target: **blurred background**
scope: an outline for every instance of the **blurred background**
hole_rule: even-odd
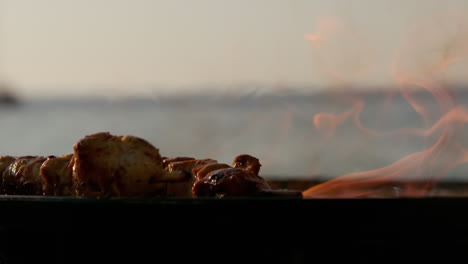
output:
[[[468,79],[465,57],[468,47],[467,1],[377,0],[334,0],[322,1],[244,0],[228,1],[206,0],[0,0],[0,123],[0,155],[61,155],[73,152],[73,144],[86,135],[104,131],[116,135],[132,135],[142,137],[160,149],[162,156],[190,156],[198,158],[212,158],[229,164],[237,154],[246,153],[258,157],[263,165],[260,173],[267,177],[327,179],[346,173],[370,170],[388,165],[407,155],[431,147],[435,139],[411,135],[371,136],[357,126],[356,119],[366,128],[377,131],[389,131],[402,128],[430,129],[452,106],[467,104],[468,96],[464,88]],[[463,164],[449,171],[449,178],[468,179]],[[401,92],[406,90],[425,110],[423,115]],[[466,140],[461,132],[456,141],[462,143]],[[427,92],[427,87],[434,87],[438,92]]]

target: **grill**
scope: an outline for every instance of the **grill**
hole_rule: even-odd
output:
[[[102,258],[108,261],[113,258],[118,259],[129,253],[133,263],[137,259],[153,260],[168,257],[172,262],[219,263],[234,261],[238,263],[249,261],[292,263],[307,263],[318,258],[353,260],[374,262],[377,258],[398,261],[412,256],[415,260],[432,259],[438,256],[445,261],[467,255],[468,221],[468,198],[461,197],[354,199],[303,199],[293,196],[227,198],[221,199],[205,198],[115,199],[21,196],[2,196],[0,200],[0,227],[2,256],[5,263],[30,263],[40,261],[52,263],[67,263],[71,260],[85,261]],[[427,247],[449,246],[449,252],[442,247],[428,255]],[[416,242],[426,247],[425,252],[415,250]],[[273,183],[279,186],[287,186],[287,181]]]

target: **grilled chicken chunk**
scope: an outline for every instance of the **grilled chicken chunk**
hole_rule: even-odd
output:
[[[228,165],[223,163],[214,163],[212,164],[208,164],[202,167],[196,171],[195,177],[198,181],[199,180],[203,178],[208,174],[213,171],[226,168],[230,168],[232,167]]]
[[[249,171],[258,176],[259,174],[260,169],[261,165],[258,159],[250,155],[244,154],[237,156],[234,160],[232,164],[232,167],[243,169]]]
[[[195,174],[197,170],[208,164],[213,164],[217,163],[217,161],[212,159],[192,159],[194,160],[190,160],[176,161],[172,162],[167,165],[166,170],[170,172],[179,171],[180,171],[191,174]]]
[[[195,158],[189,157],[180,157],[170,158],[164,157],[163,160],[163,167],[166,168],[167,168],[169,164],[176,162],[182,161],[195,160]]]
[[[187,181],[183,182],[171,183],[167,184],[167,191],[166,195],[170,197],[192,197],[192,187],[195,181],[196,180],[194,176],[197,170],[209,164],[217,164],[217,161],[212,159],[197,159],[185,157],[178,157],[174,158],[170,158],[163,160],[166,165],[165,169],[169,172],[180,172],[187,175]]]
[[[252,196],[258,196],[262,191],[271,189],[270,187],[264,179],[247,170],[236,168],[224,168],[222,169],[214,170],[201,179],[195,182],[193,186],[193,195],[196,197],[229,197]]]
[[[2,183],[4,194],[26,195],[42,195],[42,184],[40,174],[40,167],[47,157],[41,156],[23,156],[17,158],[7,167],[3,173],[3,183]]]
[[[16,160],[16,157],[8,156],[1,156],[0,159],[0,185],[2,186],[0,189],[0,193],[4,194],[3,181],[3,173],[9,166],[12,163]]]
[[[99,133],[87,136],[79,141],[74,146],[74,155],[71,163],[72,171],[72,175],[76,190],[78,196],[93,197],[146,197],[165,194],[167,182],[185,181],[187,176],[178,171],[172,172],[165,171],[163,167],[163,162],[158,149],[146,141],[140,138],[131,136],[114,136],[108,133]]]
[[[246,154],[236,156],[231,166],[223,163],[219,163],[215,160],[209,159],[204,159],[200,160],[196,159],[176,158],[168,159],[166,170],[171,171],[181,171],[192,175],[190,183],[180,184],[169,184],[170,192],[171,196],[190,196],[201,197],[205,196],[212,197],[241,196],[252,196],[259,195],[264,192],[271,189],[266,181],[258,175],[261,165],[258,159]]]
[[[258,175],[260,170],[261,165],[258,159],[252,156],[245,154],[235,157],[231,167],[226,164],[209,164],[199,170],[196,177],[197,179],[193,186],[192,192],[194,197],[205,197],[203,196],[214,197],[241,196],[256,196],[267,191],[271,190],[270,186],[263,178]]]
[[[73,154],[69,154],[61,156],[57,157],[53,156],[47,158],[43,163],[40,168],[40,177],[41,175],[43,193],[44,195],[53,196],[73,196],[75,192],[73,188],[72,171],[70,167],[69,167]]]

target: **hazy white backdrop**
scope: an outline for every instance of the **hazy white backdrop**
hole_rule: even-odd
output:
[[[15,108],[0,103],[1,140],[0,155],[63,155],[73,151],[73,145],[86,135],[104,131],[117,135],[133,135],[142,137],[158,147],[164,156],[192,156],[198,158],[213,158],[229,164],[236,155],[246,152],[262,160],[262,175],[330,177],[387,166],[407,155],[431,147],[433,138],[407,136],[371,137],[357,129],[351,114],[359,114],[364,127],[378,131],[411,128],[428,129],[441,115],[441,105],[426,92],[419,100],[432,115],[423,119],[404,98],[396,96],[391,102],[382,97],[361,93],[367,100],[362,112],[355,102],[329,96],[250,96],[267,92],[280,93],[291,89],[317,91],[341,87],[349,89],[396,87],[396,77],[422,83],[435,80],[466,81],[468,65],[468,0],[162,0],[0,0],[0,82],[9,82],[21,98]],[[143,100],[168,93],[190,94],[202,91],[215,91],[229,96],[193,96],[164,100]],[[452,176],[468,181],[467,166],[451,172]],[[453,105],[443,89],[449,86],[440,85],[435,94],[442,94],[441,104]],[[457,101],[467,107],[468,96],[467,92],[458,94]],[[467,132],[451,142],[468,142]],[[431,175],[432,171],[421,171],[412,176]],[[453,157],[449,151],[445,151],[449,160]],[[144,97],[130,100],[125,96]],[[422,170],[431,169],[423,163]],[[107,98],[88,98],[95,95]]]
[[[314,61],[309,43],[303,36],[314,32],[321,18],[330,17],[339,19],[358,32],[378,66],[379,71],[358,79],[366,83],[384,83],[390,81],[389,61],[402,34],[422,17],[452,9],[460,10],[467,7],[467,1],[385,0],[329,0],[325,1],[289,0],[98,0],[1,0],[0,5],[0,74],[4,80],[15,84],[21,93],[28,95],[107,93],[139,94],[172,91],[183,91],[197,87],[224,87],[235,84],[256,83],[268,85],[275,90],[283,86],[308,85],[318,88],[324,85],[326,77],[321,74],[321,63]]]

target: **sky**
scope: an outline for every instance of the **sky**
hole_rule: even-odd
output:
[[[409,0],[314,0],[88,0],[0,0],[0,77],[15,86],[23,94],[35,96],[57,94],[65,95],[105,93],[140,94],[159,92],[191,92],[203,89],[232,89],[240,85],[260,85],[281,91],[285,87],[307,87],[312,90],[319,89],[338,83],[376,85],[392,83],[392,61],[404,42],[411,38],[411,27],[449,11],[464,12],[468,7],[467,1]],[[445,30],[427,34],[423,49],[413,44],[404,44],[406,50],[426,51],[432,54],[434,47],[445,51],[452,43]],[[319,33],[328,38],[328,42],[314,43],[307,39]],[[460,20],[443,22],[449,29]],[[452,78],[461,78],[462,74],[453,73]],[[457,71],[463,71],[464,67],[461,63]],[[464,40],[454,46],[464,46]],[[422,54],[416,59],[423,61]]]

